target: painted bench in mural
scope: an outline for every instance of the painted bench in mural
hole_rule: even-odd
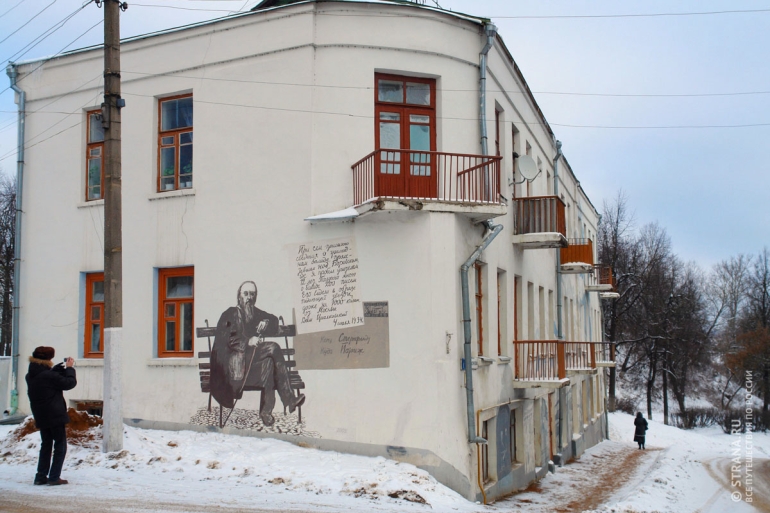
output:
[[[294,359],[295,349],[289,347],[289,337],[293,337],[297,334],[295,325],[285,325],[282,317],[279,317],[278,333],[265,338],[283,338],[285,347],[281,349],[289,375],[291,387],[295,392],[305,388],[305,384],[299,374],[295,369],[297,363]],[[216,333],[216,326],[210,326],[206,319],[206,327],[200,327],[196,329],[196,338],[208,338],[208,351],[198,351],[201,391],[208,394],[208,411],[211,412],[212,396],[210,386],[210,361],[200,361],[210,359],[212,347],[212,341]],[[263,392],[263,387],[258,384],[247,382],[243,387],[244,392],[251,391]],[[222,408],[220,404],[219,411],[219,424],[221,429],[226,423],[230,414],[223,420]],[[301,405],[298,409],[298,423],[302,422]],[[284,406],[284,414],[287,407]]]

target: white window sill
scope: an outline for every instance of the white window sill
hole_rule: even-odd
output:
[[[100,200],[84,201],[77,204],[77,208],[84,208],[104,206],[104,199],[98,199]]]
[[[501,356],[498,356],[498,364],[506,364],[512,361],[512,358],[507,356]]]
[[[495,360],[492,358],[487,357],[483,356],[481,356],[474,360],[476,360],[477,365],[483,366],[487,366],[492,364]]]
[[[79,360],[76,360],[75,364],[75,368],[92,367],[104,367],[104,360],[100,358],[84,358]]]
[[[193,187],[188,189],[181,189],[164,192],[153,193],[148,196],[148,200],[151,201],[179,197],[189,196],[193,196],[197,193]]]
[[[188,358],[155,358],[147,360],[147,366],[150,367],[198,367],[198,359],[193,357]]]

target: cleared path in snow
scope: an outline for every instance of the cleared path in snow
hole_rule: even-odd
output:
[[[657,460],[662,449],[652,448],[642,451],[626,443],[606,441],[589,450],[577,460],[557,469],[556,474],[549,475],[539,483],[532,486],[523,492],[496,503],[492,508],[501,512],[508,511],[523,511],[534,513],[568,513],[594,510],[626,491],[634,489]]]

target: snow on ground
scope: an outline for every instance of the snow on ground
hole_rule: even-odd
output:
[[[610,414],[610,441],[605,441],[524,492],[488,506],[471,503],[434,480],[429,474],[411,465],[380,458],[369,458],[300,447],[282,441],[211,433],[153,431],[126,427],[123,453],[104,454],[98,449],[70,445],[63,475],[72,484],[57,488],[32,486],[39,446],[39,435],[33,432],[18,443],[10,443],[10,432],[17,426],[0,426],[0,510],[5,510],[3,500],[15,500],[13,511],[53,511],[57,508],[25,509],[20,504],[50,495],[64,510],[91,496],[104,501],[95,511],[266,511],[271,510],[321,512],[343,511],[444,512],[514,512],[541,513],[583,511],[607,513],[724,513],[770,512],[769,464],[762,467],[770,455],[770,435],[754,434],[752,438],[754,466],[757,470],[753,504],[732,501],[731,493],[747,494],[745,488],[730,488],[730,463],[736,439],[742,448],[742,461],[746,461],[746,437],[724,435],[719,427],[685,431],[651,420],[646,451],[639,451],[633,441],[633,417],[622,413]]]
[[[33,433],[14,446],[0,445],[0,494],[6,489],[33,494],[55,491],[59,499],[83,495],[127,499],[139,495],[149,501],[243,508],[246,504],[256,508],[306,509],[312,511],[366,510],[371,511],[430,511],[478,511],[478,507],[435,481],[428,473],[413,466],[382,458],[370,458],[300,447],[278,440],[235,436],[212,433],[152,431],[125,426],[123,452],[103,454],[98,447],[88,448],[70,445],[62,475],[71,484],[54,488],[32,486],[40,443],[38,433]],[[9,433],[8,427],[1,425],[0,437]]]

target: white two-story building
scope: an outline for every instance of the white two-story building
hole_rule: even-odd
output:
[[[596,262],[597,211],[585,194],[504,42],[489,20],[400,2],[266,0],[251,12],[125,40],[121,45],[123,325],[121,354],[123,416],[127,424],[164,429],[211,429],[279,437],[325,449],[387,457],[416,464],[470,500],[492,499],[522,488],[604,438],[605,367],[613,364],[609,346],[602,343],[600,294],[612,288],[611,271]],[[17,385],[21,411],[27,411],[24,358],[38,345],[55,345],[58,355],[77,357],[79,386],[65,395],[73,407],[96,408],[103,397],[104,235],[103,50],[98,46],[8,67],[13,85],[24,94],[25,112],[19,312]],[[228,340],[224,325],[241,327],[239,303],[253,287],[260,315],[277,326]],[[218,380],[242,395],[234,405],[215,396]],[[274,341],[279,355],[265,359],[261,349]],[[294,398],[288,406],[280,383],[288,383]]]

